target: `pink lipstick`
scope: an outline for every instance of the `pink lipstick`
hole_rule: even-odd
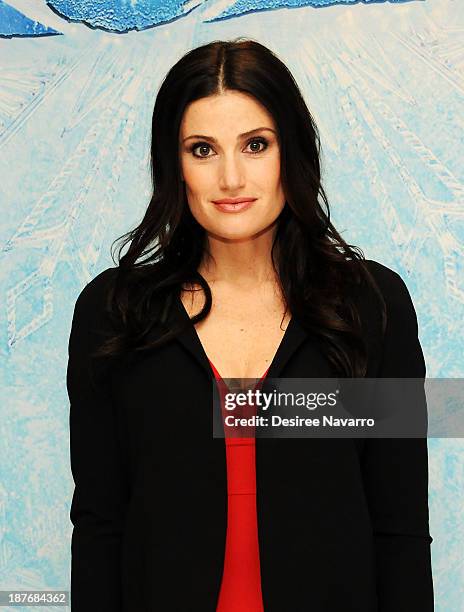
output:
[[[251,207],[256,198],[246,197],[240,198],[226,198],[214,201],[213,202],[217,208],[223,212],[240,212],[245,210]]]

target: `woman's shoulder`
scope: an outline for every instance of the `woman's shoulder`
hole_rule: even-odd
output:
[[[410,305],[411,301],[410,293],[406,283],[400,274],[386,265],[374,260],[364,260],[367,268],[374,280],[381,293],[384,300],[390,308],[396,305]]]
[[[398,272],[378,261],[370,259],[363,259],[362,263],[373,280],[385,303],[388,310],[413,310],[410,292],[405,282]],[[86,311],[90,314],[96,315],[97,311],[101,312],[106,309],[106,299],[118,273],[118,267],[110,267],[101,271],[84,286],[77,298],[76,305],[82,311]],[[375,297],[371,283],[366,291],[358,289],[357,295],[367,310],[373,309],[377,310]]]
[[[380,292],[384,302],[386,319],[385,319],[387,335],[404,338],[417,335],[418,331],[418,318],[411,294],[407,285],[399,273],[385,265],[373,260],[365,260],[366,265],[374,280]],[[368,292],[361,301],[361,309],[364,313],[367,319],[377,318],[378,309],[373,304],[372,294]]]
[[[364,261],[370,273],[374,276],[375,280],[385,288],[389,287],[394,288],[400,285],[404,282],[400,274],[391,268],[375,260],[367,259]]]
[[[116,277],[118,267],[110,267],[100,272],[87,283],[81,290],[76,301],[76,305],[82,310],[95,311],[101,308],[105,303],[105,299]]]

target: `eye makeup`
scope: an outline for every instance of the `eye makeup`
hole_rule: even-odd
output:
[[[197,141],[192,144],[187,148],[188,152],[192,153],[193,157],[200,159],[207,159],[212,156],[205,156],[194,153],[194,150],[198,148],[205,147],[212,148],[211,144],[205,141]],[[251,143],[257,142],[265,146],[257,151],[251,151],[251,155],[256,155],[265,151],[269,146],[269,142],[266,138],[262,137],[253,137],[248,141],[247,146]]]

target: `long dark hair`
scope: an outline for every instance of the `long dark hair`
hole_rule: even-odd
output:
[[[331,223],[328,201],[322,186],[319,157],[320,141],[317,126],[290,71],[274,53],[254,40],[238,38],[232,41],[214,41],[189,51],[168,72],[158,91],[153,112],[150,165],[153,185],[151,200],[140,224],[116,240],[120,242],[116,280],[108,295],[107,308],[114,323],[113,332],[99,348],[95,356],[126,356],[157,347],[170,340],[180,331],[179,327],[169,325],[169,311],[181,288],[200,286],[206,297],[204,308],[190,320],[194,324],[208,316],[212,303],[211,289],[205,279],[197,270],[207,251],[206,231],[196,221],[190,211],[181,178],[179,154],[179,128],[186,107],[193,101],[233,89],[251,95],[272,114],[278,131],[281,163],[281,179],[286,201],[278,219],[272,249],[272,260],[287,306],[307,330],[323,343],[327,357],[340,376],[355,377],[365,375],[367,366],[367,348],[352,288],[363,280],[369,283],[379,297],[385,327],[385,305],[365,262],[361,249],[345,242]],[[158,324],[161,332],[147,342],[147,334]],[[129,243],[128,252],[121,257],[121,251]]]

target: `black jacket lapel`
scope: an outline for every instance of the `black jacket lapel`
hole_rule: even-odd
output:
[[[214,374],[209,363],[208,357],[205,351],[193,324],[191,323],[190,318],[182,303],[180,297],[175,297],[173,303],[172,312],[173,320],[181,323],[186,326],[183,330],[176,338],[192,355],[204,369],[209,378],[214,378]],[[290,321],[268,371],[267,378],[279,377],[282,370],[290,357],[307,337],[307,332],[293,315]]]

